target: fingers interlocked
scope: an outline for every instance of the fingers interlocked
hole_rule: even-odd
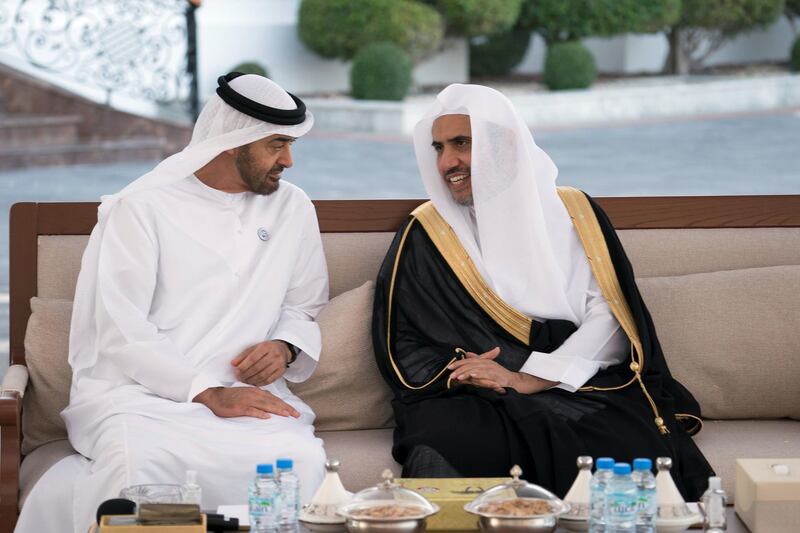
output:
[[[461,383],[492,389],[498,392],[505,392],[505,387],[509,386],[513,373],[506,369],[494,360],[500,355],[500,348],[498,347],[479,355],[472,352],[466,352],[466,358],[452,363],[447,367],[452,371],[451,379]]]

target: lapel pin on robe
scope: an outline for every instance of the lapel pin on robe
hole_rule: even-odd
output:
[[[257,230],[257,234],[260,240],[265,242],[269,240],[270,238],[270,233],[264,228],[262,227]]]

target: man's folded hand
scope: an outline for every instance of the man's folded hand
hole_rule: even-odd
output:
[[[259,387],[272,383],[284,374],[292,354],[286,342],[279,340],[272,340],[262,342],[246,349],[230,362],[234,366],[237,379],[242,382]]]
[[[301,414],[290,405],[271,393],[255,387],[213,387],[205,390],[193,398],[193,402],[202,403],[216,415],[223,418],[245,416],[267,419],[273,414],[281,416],[298,418]]]

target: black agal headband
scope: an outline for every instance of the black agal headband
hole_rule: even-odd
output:
[[[247,98],[230,87],[229,82],[245,74],[238,72],[232,72],[218,78],[218,87],[215,92],[229,105],[235,109],[251,117],[270,123],[281,125],[297,125],[303,123],[305,119],[306,107],[302,100],[292,94],[288,93],[295,103],[296,109],[287,110],[270,107]]]

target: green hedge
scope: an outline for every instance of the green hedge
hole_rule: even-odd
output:
[[[561,90],[586,88],[592,85],[596,78],[597,72],[594,58],[590,51],[580,42],[573,41],[571,42],[555,43],[548,46],[543,76],[544,83],[551,90]]]
[[[298,26],[301,39],[309,48],[321,56],[330,58],[351,59],[364,46],[374,42],[389,41],[399,45],[415,62],[439,49],[444,32],[444,23],[441,16],[433,7],[410,0],[303,0],[299,12]]]
[[[531,31],[526,29],[516,29],[485,38],[473,38],[470,43],[470,76],[500,76],[507,75],[522,61],[529,46]]]
[[[351,71],[351,88],[352,96],[357,99],[386,100],[403,100],[408,92],[412,78],[412,67],[411,62],[403,50],[392,42],[371,43],[359,50],[354,59]]]
[[[785,0],[683,0],[682,15],[678,26],[690,28],[702,28],[710,30],[718,30],[724,35],[732,36],[738,33],[767,26],[777,19],[784,10]]]
[[[795,72],[800,72],[800,36],[794,42],[793,46],[791,50],[790,63],[790,68]]]
[[[674,24],[680,16],[681,0],[524,0],[517,25],[537,31],[548,43],[576,40],[591,36],[611,36],[624,33],[643,33],[656,31]]]
[[[244,74],[256,74],[265,77],[269,77],[267,69],[259,63],[254,61],[244,62],[238,65],[232,69],[232,72],[240,72]]]
[[[512,28],[517,21],[523,0],[435,0],[434,4],[444,16],[449,33],[467,37],[491,35],[508,31]]]

